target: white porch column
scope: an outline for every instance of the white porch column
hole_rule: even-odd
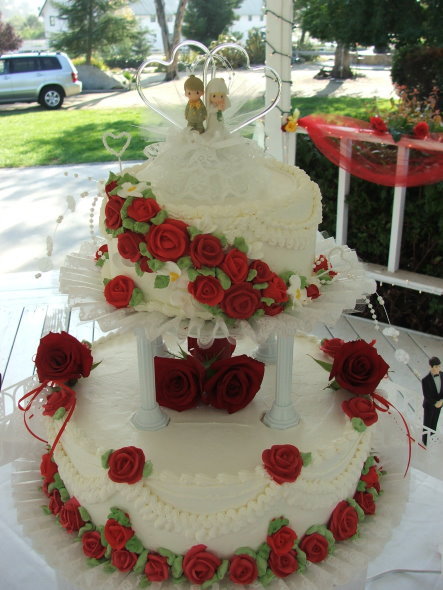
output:
[[[393,208],[391,226],[390,242],[388,264],[388,272],[395,272],[399,269],[401,249],[403,225],[405,201],[406,195],[406,187],[402,186],[395,186],[394,193]],[[409,149],[399,145],[397,155],[396,174],[403,175],[407,173],[409,162]]]
[[[338,245],[345,245],[347,241],[348,219],[348,205],[346,199],[349,193],[350,183],[350,175],[345,168],[339,167],[337,201],[336,239]],[[340,156],[347,159],[351,158],[352,144],[352,140],[342,138],[340,142]]]

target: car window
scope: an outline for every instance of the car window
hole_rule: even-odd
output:
[[[40,56],[40,69],[45,70],[53,70],[62,69],[61,63],[59,61],[55,56]]]
[[[1,59],[0,60],[0,74],[4,74],[8,73],[8,64],[7,60]]]
[[[20,58],[11,58],[9,61],[10,73],[19,73],[30,72],[39,70],[38,57],[22,57]]]

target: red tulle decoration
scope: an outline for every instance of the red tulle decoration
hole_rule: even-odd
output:
[[[298,119],[299,125],[307,130],[314,144],[330,161],[355,176],[380,185],[409,187],[435,183],[443,180],[443,133],[431,133],[425,140],[405,135],[396,143],[390,133],[374,129],[369,122],[339,115],[317,114]],[[397,166],[398,146],[409,148],[409,163]],[[346,142],[340,142],[344,139],[352,140],[351,147],[347,149]]]

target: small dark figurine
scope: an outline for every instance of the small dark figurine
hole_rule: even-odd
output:
[[[443,405],[443,372],[441,372],[441,360],[435,356],[429,359],[430,372],[422,379],[423,402],[424,414],[423,425],[433,430],[436,430],[441,408]],[[427,432],[422,435],[423,444],[427,446]]]
[[[188,128],[195,130],[202,134],[205,130],[203,124],[207,117],[207,110],[201,98],[204,93],[204,86],[202,81],[192,74],[185,82],[184,86],[185,94],[188,99],[188,103],[185,110],[185,117],[188,122]]]

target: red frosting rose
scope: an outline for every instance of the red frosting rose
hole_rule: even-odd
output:
[[[306,289],[306,295],[311,299],[315,299],[319,297],[320,296],[320,292],[318,288],[315,284],[310,284]]]
[[[205,381],[203,389],[204,389],[203,401],[218,409],[226,409],[230,414],[236,412],[242,409],[251,402],[260,388],[264,374],[264,364],[245,355],[241,355],[235,357],[214,362],[211,366],[211,377]]]
[[[143,272],[151,273],[154,271],[150,268],[149,263],[149,258],[145,257],[142,256],[138,261],[140,268]]]
[[[386,124],[382,118],[378,116],[372,116],[374,117],[370,117],[370,121],[371,127],[375,130],[376,134],[382,134],[388,131],[387,125]]]
[[[199,269],[203,266],[212,267],[218,267],[223,262],[224,256],[223,248],[220,239],[210,234],[200,234],[195,236],[190,245],[190,253],[191,259],[195,267]]]
[[[264,311],[265,315],[272,316],[278,315],[284,311],[284,307],[282,304],[278,303],[274,303],[270,305],[263,303],[261,307]]]
[[[241,554],[239,555],[235,555],[230,559],[229,574],[229,578],[233,583],[245,585],[248,584],[252,584],[257,578],[258,574],[258,570],[256,562],[254,558],[246,554]]]
[[[59,514],[63,506],[63,502],[59,492],[56,488],[51,494],[49,497],[49,503],[48,505],[51,512],[55,515]]]
[[[278,554],[271,550],[268,563],[270,568],[274,575],[280,578],[284,578],[297,571],[299,566],[297,558],[296,550],[292,550],[287,553],[282,555]]]
[[[358,395],[372,394],[375,390],[381,380],[387,373],[389,366],[377,352],[375,348],[363,340],[358,340],[345,343],[340,347],[335,356],[329,379],[335,379],[340,386],[349,391]]]
[[[188,253],[190,241],[187,226],[184,222],[177,220],[168,218],[162,224],[151,226],[146,239],[147,246],[149,251],[153,257],[161,261],[175,261]]]
[[[327,259],[325,256],[321,255],[315,260],[313,268],[313,272],[314,274],[320,271],[321,270],[327,271],[329,268],[329,264]]]
[[[135,282],[129,277],[122,275],[118,275],[109,281],[106,285],[104,291],[104,295],[107,302],[117,308],[124,308],[129,305],[135,286]]]
[[[148,554],[148,560],[146,564],[144,572],[149,581],[154,582],[159,582],[167,580],[169,577],[169,569],[167,561],[167,558],[157,553],[153,552]]]
[[[259,291],[253,288],[252,284],[248,282],[242,282],[244,283],[233,284],[225,293],[221,306],[223,310],[229,317],[237,319],[248,319],[260,308],[261,302],[261,297]]]
[[[376,509],[376,505],[372,494],[368,492],[361,492],[357,491],[354,496],[354,499],[357,503],[362,509],[366,515],[371,515],[375,514]]]
[[[76,498],[72,497],[61,507],[59,514],[59,522],[65,529],[69,533],[77,531],[85,524],[81,517],[78,509],[80,505]]]
[[[342,402],[342,408],[345,414],[350,418],[360,418],[367,427],[378,421],[378,416],[373,401],[369,399],[361,397],[355,397]]]
[[[201,585],[206,581],[213,578],[221,564],[221,560],[213,554],[207,551],[205,545],[195,545],[185,554],[182,565],[184,574],[193,584]]]
[[[218,279],[211,276],[198,276],[194,281],[188,283],[188,292],[198,301],[203,304],[214,306],[218,305],[223,299],[225,293]]]
[[[262,454],[263,463],[266,470],[273,480],[280,484],[287,482],[294,482],[298,477],[301,471],[303,464],[302,458],[298,448],[289,444],[284,445],[274,445],[269,449],[264,450]]]
[[[253,279],[253,283],[263,283],[267,282],[271,280],[275,274],[264,261],[260,260],[255,260],[250,263],[249,270],[256,270],[257,274],[255,278]]]
[[[246,280],[249,271],[247,255],[236,248],[234,248],[227,253],[223,262],[221,265],[221,269],[227,274],[233,283],[241,283]]]
[[[75,392],[72,390],[68,390],[62,388],[62,389],[54,391],[48,395],[46,401],[43,405],[43,415],[52,416],[61,408],[64,408],[68,412],[74,404],[76,399]]]
[[[297,538],[297,535],[294,530],[287,526],[282,526],[278,531],[271,535],[267,535],[267,543],[271,548],[277,555],[283,555],[287,553],[293,549],[294,542]]]
[[[101,534],[97,531],[88,531],[83,534],[82,539],[82,548],[85,555],[89,558],[97,559],[101,559],[104,555],[106,551],[106,547],[101,544]]]
[[[95,260],[99,260],[104,254],[109,252],[109,248],[107,244],[105,244],[98,248],[95,254]]]
[[[104,533],[105,537],[111,548],[116,550],[124,548],[128,540],[133,537],[134,533],[131,527],[126,527],[120,524],[117,520],[113,519],[108,519],[105,525],[104,529]]]
[[[52,483],[54,480],[54,476],[58,471],[58,467],[56,463],[52,459],[50,453],[46,453],[42,455],[40,466],[40,473],[44,479],[45,483]]]
[[[268,287],[262,290],[262,297],[273,299],[275,303],[283,303],[287,301],[289,297],[287,291],[287,287],[285,283],[278,275],[274,274],[273,278],[269,281]]]
[[[361,475],[360,480],[364,482],[367,488],[373,487],[378,492],[380,491],[379,474],[375,466],[371,466],[369,469],[367,474]]]
[[[118,184],[116,180],[115,180],[108,182],[105,186],[105,191],[108,197],[112,195],[109,194],[118,186]]]
[[[108,461],[108,477],[113,481],[117,483],[122,483],[133,484],[142,479],[144,466],[145,466],[145,456],[142,449],[133,446],[129,446],[113,451],[110,455]]]
[[[144,242],[144,238],[143,234],[138,233],[129,231],[123,233],[118,235],[117,240],[117,246],[119,253],[123,258],[136,262],[141,258],[141,254],[139,248],[140,243]]]
[[[131,571],[135,565],[138,559],[138,555],[137,554],[126,549],[120,549],[118,550],[113,550],[111,553],[111,564],[115,567],[120,571],[125,573]]]
[[[353,536],[357,533],[358,525],[358,514],[354,507],[350,505],[347,501],[344,500],[338,503],[331,515],[328,525],[329,530],[331,531],[336,541],[343,541]]]
[[[40,382],[47,381],[67,381],[89,376],[93,361],[91,353],[88,347],[66,332],[56,333],[51,332],[40,340],[35,359],[35,363],[38,376]]]
[[[322,561],[328,556],[329,548],[328,540],[322,535],[318,533],[312,533],[303,537],[299,545],[301,550],[306,553],[306,558],[313,563],[317,563]]]
[[[177,411],[182,411],[187,410],[196,406],[199,399],[204,372],[203,366],[193,358],[182,359],[155,357],[154,361],[155,367],[155,374],[156,394],[157,402],[162,406],[170,408]]]
[[[198,338],[191,338],[189,336],[187,340],[188,344],[188,351],[194,358],[203,363],[216,360],[223,360],[231,357],[236,347],[236,342],[232,343],[226,338],[216,338],[210,347],[206,348],[199,347]]]
[[[160,207],[155,199],[151,198],[143,199],[145,198],[134,198],[132,202],[127,209],[127,215],[132,219],[138,222],[147,222],[153,217],[155,217],[160,210]]]
[[[326,339],[322,340],[320,348],[324,353],[334,358],[338,351],[345,342],[339,338],[333,338],[331,339]]]
[[[108,201],[105,207],[105,225],[108,229],[115,230],[119,229],[122,225],[121,210],[125,202],[124,199],[115,195],[108,196]]]
[[[429,126],[425,121],[421,121],[414,126],[413,131],[413,135],[417,138],[422,140],[429,136],[429,132],[430,132]]]

